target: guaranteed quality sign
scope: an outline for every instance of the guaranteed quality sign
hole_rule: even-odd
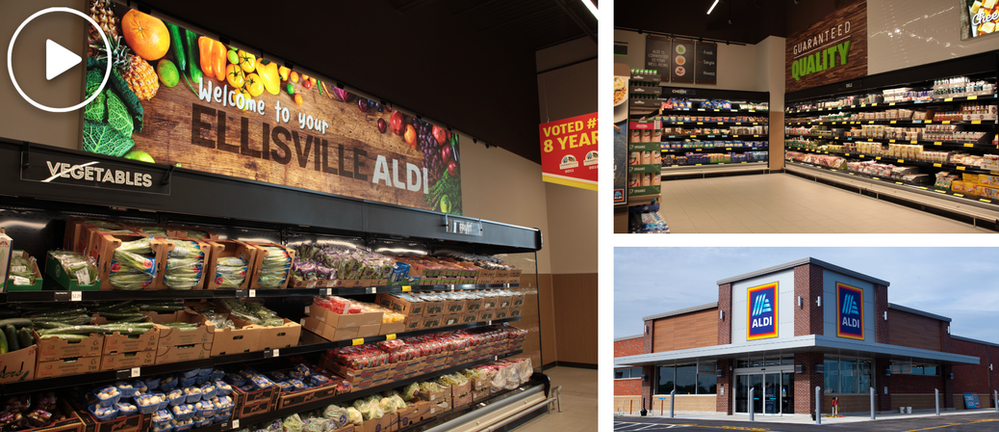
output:
[[[836,283],[837,297],[837,336],[847,338],[864,340],[864,298],[862,289],[840,283]]]
[[[542,176],[544,181],[592,190],[597,190],[598,144],[597,112],[547,123],[543,123],[539,127],[542,152]]]
[[[778,337],[778,304],[777,291],[778,283],[774,282],[769,284],[755,287],[747,290],[748,297],[747,306],[748,311],[747,316],[747,340],[752,340]]]
[[[786,69],[785,89],[789,92],[816,86],[867,76],[867,16],[866,1],[860,1],[837,11],[803,30],[796,33],[787,39],[785,57]]]
[[[89,152],[178,166],[190,169],[357,198],[461,215],[462,211],[458,134],[336,87],[329,82],[292,69],[132,9],[116,3],[110,24],[116,27],[132,54],[116,59],[128,63],[84,110],[83,149]],[[103,53],[92,53],[88,60],[87,91],[98,90]],[[316,55],[335,55],[318,51]]]

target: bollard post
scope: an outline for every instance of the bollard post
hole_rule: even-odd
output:
[[[875,389],[872,387],[870,387],[870,403],[871,415],[871,419],[874,420],[876,419],[875,406]]]
[[[937,415],[938,417],[940,415],[939,396],[939,391],[940,390],[936,389],[934,391],[936,416]]]
[[[750,421],[754,421],[754,404],[755,406],[754,399],[754,388],[750,388],[749,391],[749,419]]]
[[[815,390],[815,398],[816,402],[815,413],[816,425],[821,425],[821,407],[822,403],[821,394],[821,387],[816,385]]]
[[[675,389],[671,391],[670,395],[671,405],[670,414],[670,418],[674,418],[675,417],[675,413],[674,409],[675,405]]]
[[[647,416],[648,412],[646,408],[645,402],[645,398],[643,396],[642,398],[642,408],[640,412],[640,416]]]
[[[660,416],[663,416],[664,410],[664,400],[662,399],[660,399]]]
[[[994,403],[993,401],[994,407],[996,412],[999,412],[999,391],[994,390]]]

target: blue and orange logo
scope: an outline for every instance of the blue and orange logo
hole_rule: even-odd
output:
[[[837,293],[837,336],[841,337],[864,340],[864,317],[863,312],[864,308],[863,291],[862,289],[839,283],[836,284]]]
[[[778,330],[777,326],[778,318],[778,307],[777,290],[778,284],[775,282],[748,289],[747,314],[747,340],[752,340],[776,337],[778,336]]]

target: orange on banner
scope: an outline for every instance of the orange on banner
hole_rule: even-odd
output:
[[[541,156],[544,181],[597,191],[598,141],[597,112],[542,124],[539,129],[542,154]]]

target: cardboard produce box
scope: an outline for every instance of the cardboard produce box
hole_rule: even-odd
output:
[[[203,359],[211,357],[213,344],[211,343],[203,344],[177,345],[160,345],[156,351],[155,364],[162,364]]]
[[[370,337],[380,335],[381,323],[378,324],[364,325],[357,328],[357,336],[355,336],[359,338]]]
[[[394,414],[389,414],[377,419],[371,419],[363,422],[362,426],[355,428],[360,432],[392,432],[391,426],[398,424],[398,416]]]
[[[403,314],[409,316],[419,316],[424,314],[424,310],[425,302],[410,302],[406,300],[387,293],[378,293],[375,303],[389,309]]]
[[[100,290],[112,290],[116,289],[110,284],[109,277],[118,264],[114,259],[114,253],[123,243],[142,239],[148,237],[141,235],[101,234],[90,247],[90,256],[97,257],[97,264],[98,274],[101,281]],[[151,283],[143,289],[150,290],[164,290],[168,288],[163,283],[163,273],[167,256],[167,247],[170,243],[163,239],[152,238],[150,241],[156,274]]]
[[[467,312],[460,315],[460,324],[470,324],[478,322],[478,313],[474,312]]]
[[[123,335],[117,332],[104,336],[103,351],[104,356],[119,353],[129,353],[143,351],[151,351],[156,352],[160,338],[158,328],[154,327],[142,335]],[[102,318],[101,321],[107,321]],[[102,324],[101,323],[94,321],[98,324]]]
[[[477,402],[485,399],[491,396],[491,389],[489,388],[478,390],[474,390],[472,393],[472,401]]]
[[[252,352],[257,351],[262,327],[250,325],[240,328],[234,328],[214,329],[214,337],[211,348],[211,357]],[[231,318],[233,322],[239,325],[237,318]]]
[[[407,316],[404,322],[404,327],[405,331],[413,331],[418,330],[422,328],[423,316]]]
[[[404,428],[422,421],[429,419],[428,413],[429,413],[431,406],[430,402],[419,400],[418,401],[398,412],[399,416],[399,427]]]
[[[71,375],[78,375],[100,371],[101,361],[101,356],[92,356],[90,357],[84,357],[65,359],[59,359],[47,361],[38,361],[35,368],[35,379],[40,379],[57,377]]]
[[[465,313],[477,313],[481,311],[483,303],[483,299],[479,298],[476,299],[466,300]]]
[[[505,319],[510,317],[510,312],[509,308],[498,308],[494,310],[494,319]]]
[[[467,381],[466,383],[459,385],[452,385],[450,389],[451,391],[452,397],[456,398],[470,393],[472,389],[472,381]]]
[[[357,337],[357,327],[343,328],[338,328],[330,326],[314,317],[307,316],[301,319],[300,323],[303,328],[312,332],[330,341],[337,341],[353,339]]]
[[[387,335],[394,334],[406,331],[406,325],[405,321],[400,321],[396,322],[388,323],[383,322],[380,326],[379,335]]]
[[[77,342],[73,341],[67,341],[54,337],[53,338],[41,339],[36,332],[34,335],[38,348],[37,358],[39,362],[54,360],[87,357],[100,357],[103,352],[103,344],[105,338],[103,334],[92,334]]]
[[[205,279],[204,284],[205,289],[219,289],[219,286],[222,282],[221,275],[217,275],[216,272],[218,259],[224,257],[237,257],[241,258],[247,262],[247,276],[237,289],[249,289],[250,285],[250,280],[249,273],[255,261],[257,249],[237,240],[213,240],[208,243],[210,247],[211,253],[204,268]]]
[[[314,305],[310,305],[305,308],[305,314],[325,323],[330,326],[339,328],[358,327],[366,325],[380,325],[383,318],[383,312],[372,312],[353,314],[339,314],[324,308]]]
[[[384,365],[376,367],[360,369],[353,369],[334,362],[326,356],[323,356],[320,361],[320,367],[330,371],[347,381],[352,383],[353,387],[357,388],[357,383],[380,381],[386,379],[389,375],[390,366]]]
[[[495,319],[495,316],[494,309],[486,309],[482,311],[481,311],[478,316],[478,321],[482,322],[483,321],[489,321]]]
[[[297,406],[336,395],[337,383],[330,382],[330,384],[301,391],[279,393],[276,409],[280,409]]]
[[[68,290],[75,291],[85,291],[100,290],[100,280],[93,280],[88,284],[80,284],[80,280],[74,275],[68,274],[66,272],[58,260],[53,257],[50,252],[46,254],[45,274],[52,280],[56,281],[60,286]]]
[[[178,226],[166,226],[167,236],[172,237],[194,238],[203,241],[214,241],[219,239],[219,235],[213,231],[198,227],[197,228],[193,228]]]
[[[255,248],[254,261],[249,267],[247,279],[250,279],[250,289],[262,289],[259,280],[262,266],[264,259],[268,256],[268,251],[262,248],[262,246],[275,247],[283,249],[289,255],[291,262],[294,262],[296,251],[292,249],[276,243],[256,242],[244,242],[248,245]],[[287,288],[291,277],[291,272],[289,269],[288,274],[283,283],[276,289],[283,289]]]
[[[23,257],[24,259],[29,261],[31,268],[24,270],[29,270],[35,277],[36,283],[29,285],[15,285],[8,272],[8,276],[5,280],[3,291],[38,291],[42,290],[43,282],[43,276],[37,264],[37,260],[31,260],[31,256],[27,252],[20,250],[14,250],[11,257],[16,256]],[[14,270],[13,265],[12,264],[10,271]],[[0,282],[4,282],[4,280],[0,280]]]
[[[425,316],[421,324],[421,329],[429,329],[441,327],[443,324],[444,320],[442,315],[433,315],[431,316]]]
[[[454,313],[452,314],[447,314],[442,317],[441,327],[446,327],[453,326],[461,324],[461,314]]]
[[[472,395],[469,393],[452,399],[452,408],[457,409],[471,404],[472,400]]]
[[[265,389],[251,391],[247,392],[233,386],[234,403],[233,418],[236,419],[250,417],[250,416],[271,411],[276,405],[280,389],[276,385]]]
[[[137,352],[125,352],[110,354],[104,354],[101,358],[101,363],[100,370],[119,370],[152,365],[155,364],[157,357],[157,351],[141,351]]]
[[[6,383],[26,381],[34,379],[38,346],[35,344],[16,351],[9,352],[5,354],[0,354],[0,384]]]
[[[64,398],[60,397],[57,403],[61,411],[66,415],[65,419],[53,423],[45,427],[25,429],[20,429],[21,432],[85,432],[84,423],[78,411],[68,402]]]
[[[282,326],[269,327],[253,325],[249,326],[257,329],[259,333],[256,351],[261,351],[271,349],[278,349],[298,346],[302,328],[300,324],[285,318]]]
[[[152,323],[163,323],[180,322],[195,323],[199,325],[195,330],[185,331],[181,331],[175,328],[163,326],[154,326],[158,333],[157,347],[202,344],[208,344],[210,347],[214,340],[215,332],[214,324],[209,321],[202,315],[189,310],[184,310],[166,314],[151,312],[144,312]]]
[[[154,281],[152,289],[168,289],[164,281],[166,270],[168,254],[176,248],[174,240],[195,242],[203,256],[202,265],[202,271],[200,272],[198,282],[194,284],[191,290],[199,290],[205,288],[207,271],[203,271],[208,267],[212,248],[211,244],[204,240],[194,238],[180,237],[172,237],[168,239],[161,239],[165,242],[163,260],[157,262],[158,267],[156,278]]]
[[[331,432],[356,432],[355,426],[353,425],[349,425],[344,427],[337,429]]]

